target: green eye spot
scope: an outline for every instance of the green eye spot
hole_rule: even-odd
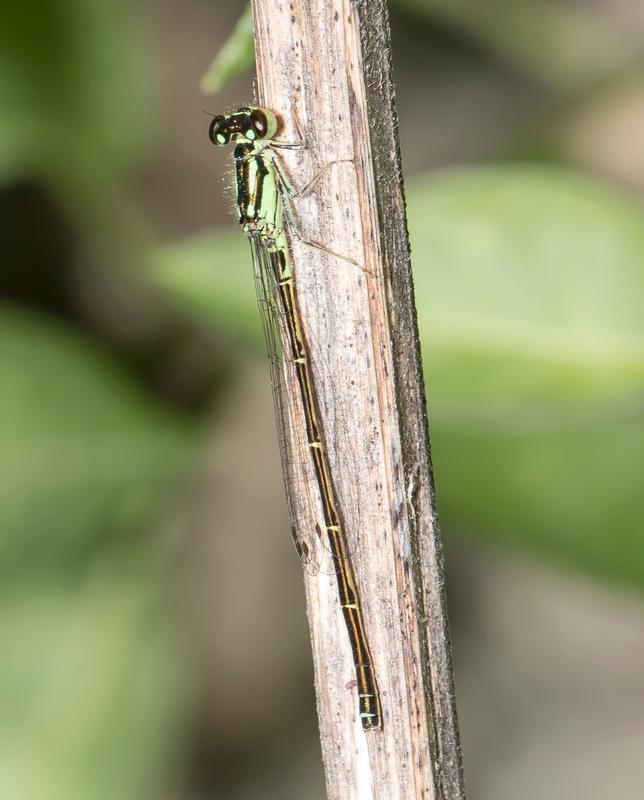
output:
[[[221,133],[218,133],[216,137],[218,142],[221,144],[225,144],[226,138],[225,140],[225,136]]]
[[[244,134],[245,138],[252,140],[257,137],[256,136],[255,131],[252,129],[248,129]]]

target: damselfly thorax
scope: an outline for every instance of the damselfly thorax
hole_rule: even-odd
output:
[[[267,341],[287,496],[300,555],[305,561],[310,552],[306,537],[297,537],[298,516],[293,497],[293,457],[304,460],[301,471],[313,474],[318,494],[319,522],[315,525],[318,538],[325,541],[332,561],[340,603],[353,654],[361,722],[365,730],[379,727],[381,723],[380,702],[354,577],[345,523],[326,447],[305,325],[298,303],[294,272],[284,228],[285,221],[296,236],[289,209],[290,198],[295,194],[276,150],[280,148],[302,148],[302,143],[286,143],[275,140],[278,126],[276,116],[264,108],[242,107],[232,114],[217,116],[211,121],[209,135],[216,146],[235,142],[234,158],[239,222],[251,245],[258,298]],[[304,430],[304,447],[292,446],[289,435],[294,428],[292,414],[299,419]],[[335,254],[321,243],[305,242],[328,253]],[[320,173],[308,183],[315,183]]]
[[[275,165],[276,155],[267,143],[262,141],[253,143],[239,143],[234,150],[237,196],[236,202],[243,233],[258,237],[269,246],[274,246],[283,234],[283,204],[280,199],[280,189],[277,183],[277,171]]]

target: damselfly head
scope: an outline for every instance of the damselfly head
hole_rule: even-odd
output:
[[[271,139],[277,132],[277,120],[274,114],[267,109],[256,107],[242,107],[230,115],[218,115],[211,121],[209,129],[209,137],[212,143],[219,146],[227,145],[230,141],[241,141],[252,142],[256,140],[262,140]]]

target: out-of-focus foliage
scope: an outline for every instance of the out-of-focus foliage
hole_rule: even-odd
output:
[[[108,175],[137,156],[148,135],[152,117],[146,60],[141,40],[141,29],[136,25],[134,4],[119,0],[107,4],[98,0],[27,0],[8,4],[3,10],[0,41],[0,182],[27,174],[50,176],[57,182],[73,181],[95,175]]]
[[[263,341],[254,288],[252,269],[249,262],[250,255],[247,240],[232,228],[204,233],[160,247],[151,263],[150,279],[177,302],[184,303],[190,312],[198,314],[205,320],[215,319],[233,335],[255,346]],[[213,283],[213,274],[218,277]]]
[[[597,184],[551,168],[467,170],[415,181],[408,196],[421,334],[430,386],[432,438],[443,527],[505,540],[614,578],[644,583],[643,514],[638,495],[644,431],[641,411],[644,377],[641,305],[644,255],[643,214],[638,207]],[[35,311],[0,305],[0,650],[0,797],[45,800],[131,800],[161,796],[165,776],[180,753],[183,717],[189,702],[176,651],[170,558],[173,554],[171,500],[180,495],[202,429],[145,392],[116,360],[86,336]],[[0,188],[29,179],[60,202],[80,252],[95,255],[106,241],[121,260],[105,285],[118,288],[124,267],[141,261],[129,237],[136,204],[113,189],[150,148],[158,121],[137,5],[125,1],[25,0],[4,8],[0,36]],[[633,47],[617,41],[579,5],[542,0],[455,0],[399,0],[392,4],[423,24],[431,20],[558,91],[564,99],[637,61]],[[148,283],[163,290],[171,308],[181,308],[260,352],[263,348],[246,243],[236,230],[227,229],[164,246],[152,254]],[[204,90],[214,92],[252,61],[250,17],[247,11],[204,79]]]
[[[109,357],[59,326],[5,306],[0,309],[0,512],[1,640],[0,690],[0,796],[56,798],[137,798],[148,795],[165,778],[159,765],[176,750],[176,738],[183,702],[173,645],[171,598],[165,567],[171,541],[148,535],[152,522],[164,513],[160,498],[176,485],[191,449],[191,430],[181,418],[153,405]]]
[[[644,512],[641,505],[640,469],[644,450],[644,324],[640,303],[644,292],[644,216],[639,207],[586,178],[536,168],[498,169],[457,173],[420,184],[409,205],[422,340],[425,347],[439,503],[446,521],[481,535],[496,534],[604,575],[644,584]]]
[[[188,700],[176,650],[175,604],[167,564],[173,545],[163,503],[179,493],[195,443],[192,424],[153,401],[114,360],[86,338],[32,312],[2,304],[0,316],[0,650],[0,797],[63,800],[134,799],[157,796],[172,779]],[[99,193],[140,156],[154,113],[148,78],[148,63],[133,3],[92,0],[29,0],[4,7],[0,37],[0,187],[19,180],[37,181],[64,202],[67,219],[89,221],[88,208],[111,205]],[[75,232],[89,247],[95,229]],[[39,236],[41,220],[33,219],[34,236]]]
[[[171,775],[187,701],[176,654],[173,593],[166,569],[172,541],[151,531],[166,528],[163,500],[181,491],[180,477],[194,448],[193,425],[155,404],[114,359],[79,335],[33,312],[3,304],[0,308],[0,650],[0,797],[63,800],[110,798],[126,800],[157,796]],[[115,181],[123,168],[140,156],[152,115],[145,55],[133,5],[126,2],[26,1],[4,7],[0,37],[0,188],[19,181],[37,181],[56,196],[65,197],[69,219],[80,219],[99,199],[100,187]],[[40,235],[39,220],[33,220],[34,237]]]
[[[605,79],[607,72],[616,74],[628,68],[638,69],[641,58],[636,48],[628,45],[616,31],[607,31],[596,16],[582,6],[568,5],[551,0],[488,0],[484,3],[474,0],[394,0],[392,4],[411,15],[440,22],[473,38],[490,51],[554,87],[563,90],[583,90],[596,81]],[[250,3],[226,44],[219,52],[204,79],[202,90],[207,93],[218,91],[230,80],[249,67],[254,50]]]
[[[445,528],[503,537],[602,574],[644,584],[643,512],[639,501],[641,452],[644,448],[644,326],[639,302],[644,292],[644,216],[637,206],[588,179],[559,170],[517,167],[460,171],[413,183],[407,195],[422,346],[430,385],[431,425],[440,508]],[[243,339],[254,329],[256,344],[262,344],[259,325],[253,321],[255,303],[250,275],[245,278],[246,243],[215,232],[160,251],[158,282],[196,312],[225,322]],[[212,280],[212,265],[218,262],[227,266]]]
[[[169,489],[185,467],[192,439],[185,419],[153,404],[110,357],[57,325],[25,313],[0,306],[0,437],[2,444],[0,455],[0,575],[3,585],[22,579],[20,564],[29,564],[30,573],[54,572],[69,577],[85,571],[97,555],[125,553],[130,561],[140,549],[150,558],[145,530],[157,510],[158,498]]]
[[[254,63],[253,23],[251,9],[249,4],[240,18],[234,30],[224,45],[219,51],[202,80],[200,89],[206,94],[215,94],[227,83],[239,74],[249,69]]]
[[[596,16],[584,9],[582,4],[567,4],[549,0],[488,0],[484,3],[473,0],[396,0],[397,5],[411,14],[429,19],[439,20],[477,40],[491,52],[559,89],[581,89],[601,77],[605,77],[607,71],[617,70],[627,66],[634,55],[616,33],[605,30]]]
[[[8,798],[42,798],[46,800],[132,800],[158,796],[178,757],[177,744],[183,727],[185,682],[177,669],[167,586],[147,571],[129,566],[126,557],[118,570],[96,564],[90,575],[78,583],[66,581],[35,581],[19,589],[3,590],[0,605],[0,638],[3,655],[0,666],[0,796]]]

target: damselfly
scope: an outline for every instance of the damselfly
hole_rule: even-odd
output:
[[[279,358],[290,360],[295,378],[290,384],[295,392],[306,431],[307,447],[319,493],[324,523],[317,532],[326,538],[333,564],[341,606],[352,649],[359,700],[359,713],[364,730],[380,727],[381,721],[379,697],[351,563],[347,539],[325,444],[305,328],[298,302],[294,273],[284,223],[291,222],[290,199],[295,195],[276,148],[302,148],[302,144],[275,141],[278,128],[276,116],[266,108],[242,107],[232,114],[215,116],[210,125],[209,136],[215,146],[235,142],[234,159],[239,222],[250,243],[260,307],[262,311],[273,372],[274,393],[282,443],[286,441],[284,410],[280,390],[286,364]],[[287,494],[291,492],[288,459],[282,452]],[[304,558],[306,546],[302,544],[298,549]],[[308,243],[329,252],[323,245]]]

